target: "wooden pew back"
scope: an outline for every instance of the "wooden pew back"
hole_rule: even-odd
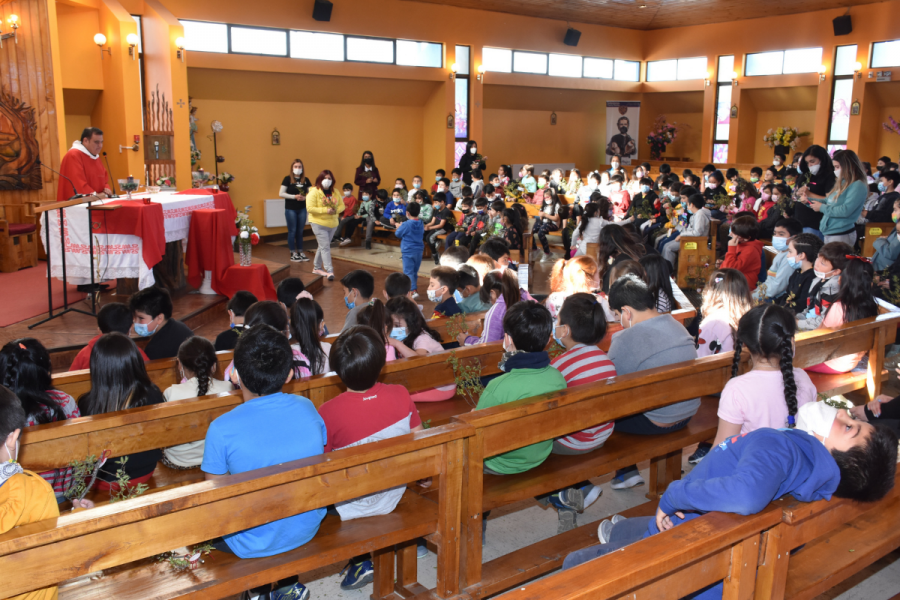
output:
[[[864,227],[864,232],[861,244],[861,256],[872,258],[875,253],[874,242],[881,237],[886,237],[895,231],[896,227],[894,223],[866,223]]]

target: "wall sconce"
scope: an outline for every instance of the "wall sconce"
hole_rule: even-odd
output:
[[[0,48],[2,48],[2,40],[12,37],[17,45],[17,30],[19,26],[18,21],[18,16],[14,14],[9,16],[7,21],[12,29],[12,33],[6,33],[0,34]]]
[[[111,48],[104,49],[103,47],[106,43],[107,39],[105,35],[101,33],[96,33],[93,39],[94,43],[100,47],[101,55],[101,60],[103,60],[103,53],[106,52],[111,56]]]
[[[480,65],[477,69],[478,73],[476,77],[476,79],[480,82],[482,82],[484,77],[485,69],[484,65]]]
[[[732,85],[737,87],[738,83],[738,75],[737,71],[732,71],[731,76]]]
[[[175,39],[175,43],[177,50],[177,56],[184,64],[185,45],[186,46],[185,40],[182,36]]]
[[[862,63],[857,61],[854,65],[854,74],[858,80],[862,78],[862,73],[861,75],[862,67],[863,69]]]
[[[705,88],[706,87],[710,87],[711,83],[711,76],[709,72],[708,72],[704,81]]]
[[[453,63],[450,67],[450,71],[449,79],[452,80],[454,79],[456,74],[458,70],[458,67],[457,63]]]
[[[825,81],[826,77],[826,72],[827,70],[825,65],[821,65],[818,71],[819,77],[819,81],[820,83]]]
[[[137,34],[131,33],[126,36],[126,40],[129,45],[129,54],[132,58],[132,60],[135,60],[135,56],[136,54],[135,49],[138,44],[139,40]]]

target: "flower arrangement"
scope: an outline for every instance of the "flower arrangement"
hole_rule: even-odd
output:
[[[163,177],[156,179],[156,185],[163,187],[174,188],[176,184],[174,175],[170,175]]]
[[[204,170],[201,166],[197,171],[192,171],[192,188],[201,188],[208,184],[208,183],[212,177],[212,175]]]
[[[798,144],[800,137],[809,136],[811,132],[801,132],[797,127],[780,127],[773,129],[769,129],[767,133],[763,136],[763,140],[769,148],[774,148],[777,146],[784,146],[790,148],[791,150],[795,149]]]
[[[665,115],[659,115],[656,119],[647,138],[647,142],[651,148],[651,160],[659,160],[664,152],[667,146],[675,140],[680,129],[676,122],[668,123],[666,119]]]
[[[251,263],[251,246],[259,244],[259,238],[258,229],[254,224],[253,220],[248,216],[252,207],[248,205],[244,207],[243,211],[238,211],[235,223],[239,232],[238,240],[240,253],[241,266],[249,266]]]
[[[201,160],[202,156],[201,151],[197,150],[198,149],[195,149],[191,150],[191,164],[192,166],[196,164]]]
[[[217,176],[217,180],[220,185],[227,185],[231,183],[234,179],[233,175],[227,172],[223,172]]]
[[[526,192],[524,187],[517,182],[511,182],[502,190],[507,201],[512,201],[517,203],[524,201]]]
[[[892,116],[888,116],[889,123],[883,123],[882,125],[884,130],[895,134],[900,135],[900,124],[895,120],[894,120]]]

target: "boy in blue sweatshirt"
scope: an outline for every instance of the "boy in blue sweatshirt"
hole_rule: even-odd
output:
[[[417,291],[417,284],[418,272],[422,261],[424,249],[424,225],[419,219],[420,205],[414,202],[408,205],[406,209],[408,220],[402,222],[395,232],[395,236],[401,240],[401,256],[403,267],[403,272],[410,278],[412,291],[414,299],[418,297]]]
[[[405,221],[407,217],[407,202],[403,196],[403,191],[399,189],[394,189],[392,193],[392,200],[385,206],[381,220],[381,225],[390,229],[396,228],[399,224]]]
[[[770,301],[780,296],[786,291],[789,279],[796,269],[801,267],[801,262],[790,263],[787,259],[789,239],[801,233],[803,229],[801,223],[793,218],[782,218],[775,223],[772,244],[777,252],[770,267],[767,271],[765,280],[761,276],[760,281],[765,281],[765,286],[759,285],[752,293],[754,300]]]
[[[829,500],[833,496],[864,502],[874,502],[884,497],[893,486],[897,454],[897,436],[888,429],[855,420],[847,410],[839,410],[822,402],[811,402],[798,409],[796,429],[761,429],[728,439],[713,450],[683,479],[672,482],[660,501],[656,516],[602,522],[597,534],[602,544],[574,552],[566,557],[563,568],[568,569],[712,511],[749,515],[759,513],[773,500],[788,494],[801,501]],[[708,588],[696,598],[721,598],[723,586],[719,583]]]

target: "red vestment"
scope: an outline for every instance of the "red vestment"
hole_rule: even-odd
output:
[[[69,178],[75,186],[78,193],[84,194],[101,193],[108,185],[108,179],[106,171],[99,157],[95,159],[89,156],[77,148],[73,147],[64,155],[59,168],[60,173]],[[58,186],[57,201],[66,201],[74,195],[71,184],[64,178],[60,178]]]

